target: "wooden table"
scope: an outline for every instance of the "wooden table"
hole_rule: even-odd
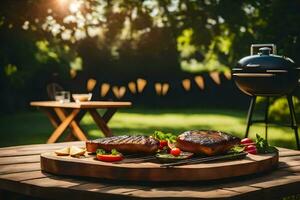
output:
[[[47,143],[55,143],[67,128],[70,127],[72,132],[66,138],[67,142],[68,141],[72,140],[74,136],[78,140],[84,141],[88,139],[87,138],[79,124],[84,115],[89,112],[95,122],[105,135],[106,136],[112,136],[112,131],[107,125],[107,124],[119,107],[120,108],[131,107],[131,102],[124,102],[102,101],[94,101],[75,103],[76,102],[62,103],[55,101],[38,101],[36,102],[31,102],[29,105],[39,107],[45,112],[55,129],[51,136],[48,139]],[[106,109],[106,112],[101,116],[97,111],[97,109]]]
[[[300,195],[300,151],[279,148],[280,160],[279,168],[269,173],[232,179],[217,181],[190,183],[152,183],[111,181],[57,176],[41,172],[40,169],[40,153],[54,150],[69,145],[84,145],[84,142],[71,142],[69,143],[62,143],[0,148],[0,199],[10,199],[9,196],[14,196],[25,195],[33,197],[52,199],[87,199],[91,200],[96,199],[129,199],[136,200],[145,198],[150,200],[167,199],[261,199],[299,199]]]

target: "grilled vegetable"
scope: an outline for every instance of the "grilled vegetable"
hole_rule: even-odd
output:
[[[98,149],[96,153],[96,158],[101,161],[108,162],[114,162],[123,160],[123,155],[116,150],[117,149],[113,149],[112,148],[111,153],[107,153],[106,151],[102,149]]]
[[[97,154],[97,156],[96,156],[98,160],[106,162],[114,162],[123,160],[123,157],[120,155],[103,155]]]

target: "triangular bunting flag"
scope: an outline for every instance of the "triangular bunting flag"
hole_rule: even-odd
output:
[[[101,86],[101,92],[100,90],[101,97],[105,97],[109,91],[110,87],[111,86],[107,83],[103,83]]]
[[[87,91],[90,92],[95,88],[97,81],[94,79],[89,79],[87,82]]]
[[[205,86],[204,78],[203,77],[199,75],[200,76],[196,76],[194,79],[196,83],[201,90],[204,90]]]
[[[139,78],[138,80],[137,78],[137,84],[138,92],[141,93],[144,89],[147,83],[147,81],[143,79]]]
[[[162,84],[160,83],[155,83],[155,90],[157,95],[160,96],[161,96],[162,92]]]
[[[182,85],[185,90],[188,91],[191,89],[191,83],[190,79],[186,79],[182,80]]]
[[[164,83],[162,86],[162,96],[164,96],[168,93],[170,86],[168,83]]]
[[[210,76],[214,82],[218,85],[222,84],[221,83],[220,76],[219,72],[212,72],[211,71]]]
[[[136,83],[134,82],[129,82],[128,85],[128,87],[130,91],[132,94],[136,94],[137,90],[136,92]]]

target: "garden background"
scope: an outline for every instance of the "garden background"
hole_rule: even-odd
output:
[[[178,134],[187,129],[215,129],[227,131],[243,138],[245,127],[245,121],[249,98],[238,90],[231,79],[230,70],[239,59],[250,54],[250,44],[273,43],[277,45],[278,54],[287,56],[300,64],[300,27],[298,23],[300,19],[300,2],[296,0],[158,0],[8,0],[2,0],[0,10],[0,131],[1,137],[0,146],[33,143],[43,143],[53,130],[44,115],[28,105],[31,100],[47,100],[46,84],[55,82],[74,93],[93,92],[93,100],[128,100],[133,102],[134,108],[118,112],[111,122],[111,126],[115,134],[151,134],[156,130],[169,131]],[[275,127],[270,130],[270,142],[276,145],[295,148],[293,131],[288,128]],[[288,122],[288,107],[285,99],[272,99],[270,114],[272,120]],[[83,127],[87,130],[89,137],[94,138],[102,136],[88,115],[83,121]],[[251,138],[257,133],[263,134],[263,126],[255,126],[251,131]],[[298,102],[299,88],[295,92],[296,109],[299,119],[300,107]],[[260,99],[261,103],[257,109],[258,117],[262,117],[264,99]],[[11,126],[11,121],[17,121],[18,126]]]

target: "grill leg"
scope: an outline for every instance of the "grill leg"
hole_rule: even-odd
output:
[[[290,95],[288,95],[287,98],[290,112],[291,120],[291,128],[294,129],[296,141],[298,151],[299,149],[300,151],[300,145],[299,140],[298,129],[296,115],[294,106],[293,101],[293,97]]]
[[[267,97],[266,100],[267,102],[266,103],[265,118],[265,138],[267,141],[268,137],[268,125],[269,121],[268,117],[269,109],[270,101],[270,97]]]
[[[245,134],[245,138],[249,137],[248,136],[250,127],[252,123],[252,118],[255,105],[256,101],[256,96],[253,96],[250,102],[250,104],[247,116],[247,125]]]

